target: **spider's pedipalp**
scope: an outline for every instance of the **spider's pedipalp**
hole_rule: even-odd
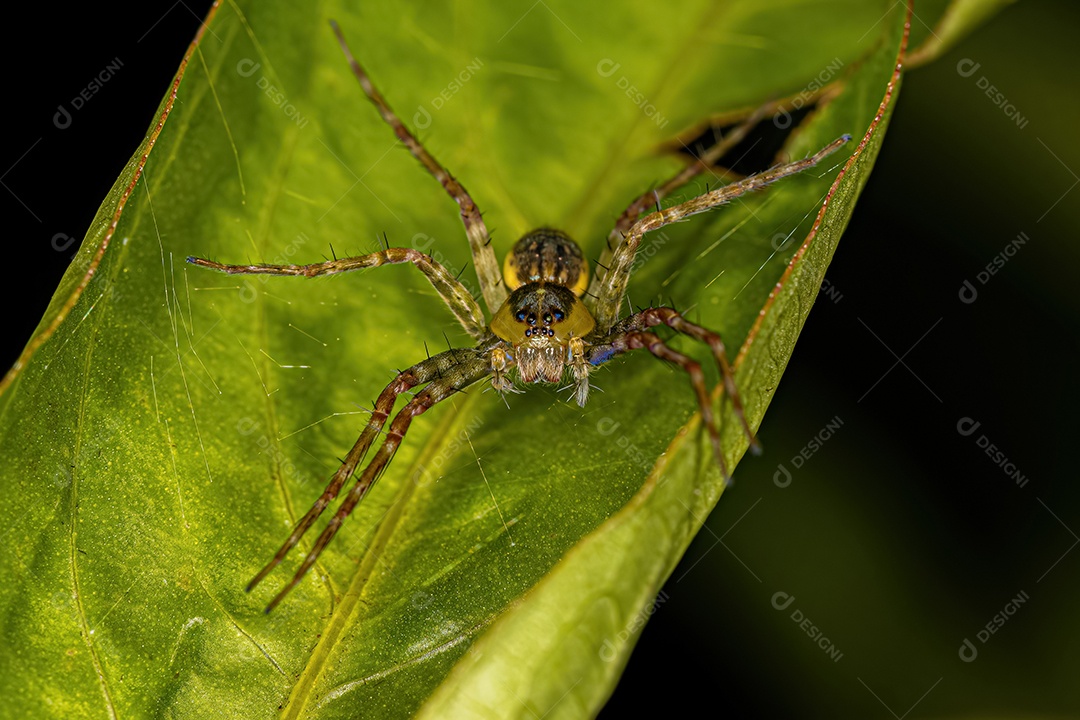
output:
[[[230,265],[195,257],[188,257],[187,261],[192,264],[232,274],[275,275],[311,277],[336,274],[385,265],[411,263],[421,271],[470,336],[479,339],[487,334],[487,324],[479,305],[466,288],[444,267],[430,256],[411,248],[388,248],[374,253],[303,265],[280,265],[266,264]]]
[[[251,591],[279,564],[338,495],[345,482],[353,475],[377,435],[381,434],[398,395],[426,382],[426,387],[414,396],[395,417],[371,463],[366,467],[327,527],[322,533],[289,584],[284,587],[265,609],[269,613],[299,581],[315,562],[340,525],[389,463],[412,419],[440,401],[487,375],[489,371],[488,349],[463,348],[437,354],[400,373],[384,389],[377,400],[367,425],[324,491],[295,527],[289,537],[271,560],[249,583],[245,590]]]
[[[516,365],[508,352],[502,346],[493,348],[490,352],[491,387],[502,395],[505,403],[505,392],[520,392],[513,384],[508,375],[509,370]]]
[[[426,149],[393,111],[351,52],[341,31],[335,22],[331,21],[331,27],[353,72],[365,94],[378,110],[382,118],[393,130],[398,139],[407,147],[410,152],[440,183],[448,194],[459,206],[460,214],[470,246],[482,294],[489,310],[492,314],[501,306],[507,294],[502,282],[501,272],[492,247],[489,233],[478,208],[467,191]]]

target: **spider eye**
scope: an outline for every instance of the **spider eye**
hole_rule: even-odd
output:
[[[594,331],[595,322],[584,304],[569,287],[537,282],[527,284],[514,290],[492,318],[489,328],[494,335],[515,347],[524,343],[532,344],[542,340],[565,345],[571,338],[584,338]]]

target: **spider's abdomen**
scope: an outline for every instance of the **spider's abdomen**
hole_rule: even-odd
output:
[[[513,290],[529,283],[540,282],[556,284],[569,288],[577,296],[584,292],[588,284],[588,268],[582,252],[576,243],[564,232],[550,228],[540,228],[527,233],[515,245],[505,261],[504,276],[507,287]]]

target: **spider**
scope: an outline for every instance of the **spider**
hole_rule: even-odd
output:
[[[667,208],[660,208],[661,199],[713,165],[765,115],[762,108],[701,157],[663,185],[635,199],[619,217],[598,263],[599,271],[590,281],[588,267],[578,243],[561,230],[545,227],[528,232],[515,243],[500,272],[481,213],[465,188],[430,154],[393,111],[352,54],[338,25],[331,21],[332,30],[363,91],[398,138],[457,203],[490,322],[471,293],[443,266],[417,249],[390,247],[368,254],[303,265],[232,265],[189,256],[188,263],[228,273],[315,277],[392,264],[412,263],[421,271],[476,345],[449,349],[401,370],[377,397],[368,422],[326,487],[274,556],[245,587],[249,593],[284,560],[356,472],[377,436],[385,432],[385,438],[291,579],[267,605],[269,614],[304,577],[347,518],[391,461],[415,417],[468,386],[486,379],[498,393],[520,392],[518,385],[568,383],[579,406],[586,406],[592,370],[627,351],[643,349],[683,370],[688,376],[721,473],[728,479],[718,426],[700,363],[671,347],[652,330],[662,325],[707,345],[720,371],[724,391],[754,452],[761,450],[747,421],[720,335],[692,322],[671,307],[652,307],[618,318],[637,251],[644,234],[712,208],[818,164],[850,139],[846,134],[809,157],[772,168]],[[419,389],[390,420],[399,394]]]

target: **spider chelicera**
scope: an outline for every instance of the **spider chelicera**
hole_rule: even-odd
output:
[[[844,135],[808,158],[775,167],[662,210],[659,200],[713,165],[764,116],[763,108],[665,184],[637,198],[619,217],[597,266],[602,271],[590,280],[582,250],[565,232],[545,227],[528,232],[513,246],[501,273],[481,214],[468,192],[423,146],[395,114],[350,51],[338,26],[330,24],[361,88],[399,139],[439,182],[458,205],[490,322],[468,290],[437,261],[417,250],[391,247],[369,254],[304,265],[230,265],[190,256],[189,263],[229,273],[315,277],[390,264],[413,263],[425,276],[476,344],[472,347],[451,349],[430,357],[398,373],[377,398],[368,423],[319,498],[300,521],[272,559],[245,587],[249,592],[277,566],[306,533],[357,470],[378,434],[385,432],[385,438],[292,578],[265,608],[269,613],[301,580],[393,457],[414,418],[462,389],[487,378],[498,393],[517,392],[517,384],[568,382],[578,406],[588,401],[590,371],[626,351],[643,349],[687,372],[722,475],[729,477],[722,453],[718,426],[700,363],[669,346],[652,328],[663,325],[708,345],[720,371],[725,393],[753,450],[759,446],[747,421],[720,336],[667,307],[651,307],[618,319],[639,244],[644,234],[716,207],[753,190],[816,165],[851,138]],[[384,431],[399,394],[424,385],[398,412]]]

